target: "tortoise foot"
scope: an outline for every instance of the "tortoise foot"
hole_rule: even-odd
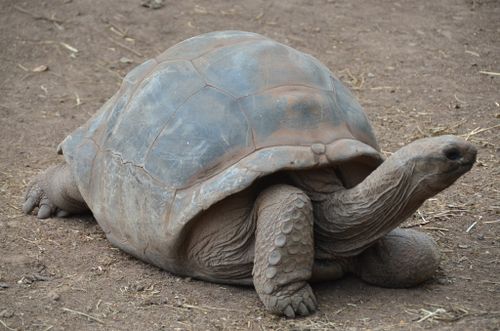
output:
[[[265,294],[261,295],[260,297],[266,308],[266,309],[275,314],[279,315],[283,315],[289,318],[293,318],[297,316],[307,316],[313,313],[317,310],[317,301],[313,292],[309,284],[307,283],[299,284],[301,283],[296,283],[282,288],[278,291],[269,295]]]
[[[48,196],[44,187],[46,187],[46,182],[47,174],[48,173],[44,172],[33,179],[28,186],[26,193],[24,202],[22,206],[23,213],[29,214],[38,207],[37,218],[44,219],[49,217],[59,212],[65,212],[58,209],[51,201]]]
[[[419,284],[433,277],[439,265],[440,259],[440,255],[437,245],[431,237],[423,233],[410,229],[404,229],[396,228],[380,240],[357,257],[354,263],[354,273],[361,277],[364,281],[381,287],[400,288],[411,287]]]
[[[84,211],[88,209],[79,192],[68,165],[66,164],[61,164],[49,168],[34,178],[28,186],[22,207],[24,213],[29,214],[38,207],[37,216],[40,220],[54,216],[59,217],[66,217],[72,214]]]

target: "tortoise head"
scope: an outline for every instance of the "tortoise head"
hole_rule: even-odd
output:
[[[413,183],[418,191],[428,195],[433,195],[443,190],[452,184],[460,177],[471,169],[476,160],[477,149],[470,143],[458,137],[449,135],[420,139],[415,141],[404,147],[395,153],[392,158],[400,165],[412,170],[411,171],[411,176]]]

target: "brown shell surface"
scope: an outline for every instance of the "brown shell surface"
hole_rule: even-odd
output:
[[[248,187],[258,178],[283,169],[298,169],[343,162],[362,156],[374,168],[382,161],[376,141],[366,116],[353,96],[329,70],[313,57],[257,34],[237,31],[225,31],[200,35],[177,44],[155,58],[147,61],[134,69],[126,76],[120,89],[89,121],[66,138],[59,148],[72,168],[82,194],[100,225],[113,243],[128,252],[168,270],[175,271],[176,253],[183,228],[198,214],[224,198]]]

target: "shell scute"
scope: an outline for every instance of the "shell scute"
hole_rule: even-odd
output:
[[[239,44],[232,45],[217,49],[192,61],[194,65],[206,79],[208,83],[227,91],[237,97],[242,97],[280,86],[291,86],[295,85],[327,90],[333,90],[328,70],[316,62],[312,61],[304,54],[268,39],[262,39],[243,46]]]
[[[251,131],[245,117],[238,107],[234,98],[210,86],[206,86],[192,96],[183,104],[166,124],[148,153],[145,162],[145,169],[153,176],[160,179],[171,187],[177,188],[189,185],[198,179],[203,178],[214,172],[218,165],[234,158],[240,158],[249,153],[253,150]]]
[[[341,124],[343,119],[337,111],[333,92],[298,86],[284,86],[246,97],[239,100],[241,107],[246,114],[254,132],[254,139],[257,148],[279,145],[306,145],[318,142],[330,142],[339,135],[335,128]]]
[[[179,43],[169,48],[158,56],[155,59],[160,62],[167,60],[173,60],[177,59],[186,60],[192,60],[217,49],[236,44],[249,42],[255,40],[263,39],[264,37],[255,33],[239,31],[220,31],[216,32],[212,32],[190,38]]]
[[[109,134],[105,143],[106,147],[121,155],[125,161],[131,162],[137,165],[143,165],[148,150],[160,133],[165,124],[169,122],[179,108],[194,94],[204,87],[205,83],[195,70],[190,62],[186,61],[164,62],[155,67],[154,72],[141,81],[136,88],[119,121],[115,125],[108,123]]]

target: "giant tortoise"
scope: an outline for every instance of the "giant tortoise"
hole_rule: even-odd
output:
[[[351,93],[323,64],[313,57],[258,34],[238,31],[206,33],[181,42],[135,68],[126,76],[118,92],[85,124],[66,137],[57,149],[67,162],[48,169],[35,178],[28,187],[23,209],[27,214],[38,207],[38,218],[67,215],[90,210],[112,244],[137,257],[175,274],[221,283],[253,285],[264,305],[271,312],[291,317],[310,314],[317,309],[317,302],[309,283],[314,281],[335,280],[349,272],[372,284],[388,287],[410,287],[431,278],[440,261],[436,243],[428,235],[397,227],[426,200],[446,188],[471,168],[476,158],[476,148],[458,137],[442,136],[414,141],[384,160],[366,115]]]

